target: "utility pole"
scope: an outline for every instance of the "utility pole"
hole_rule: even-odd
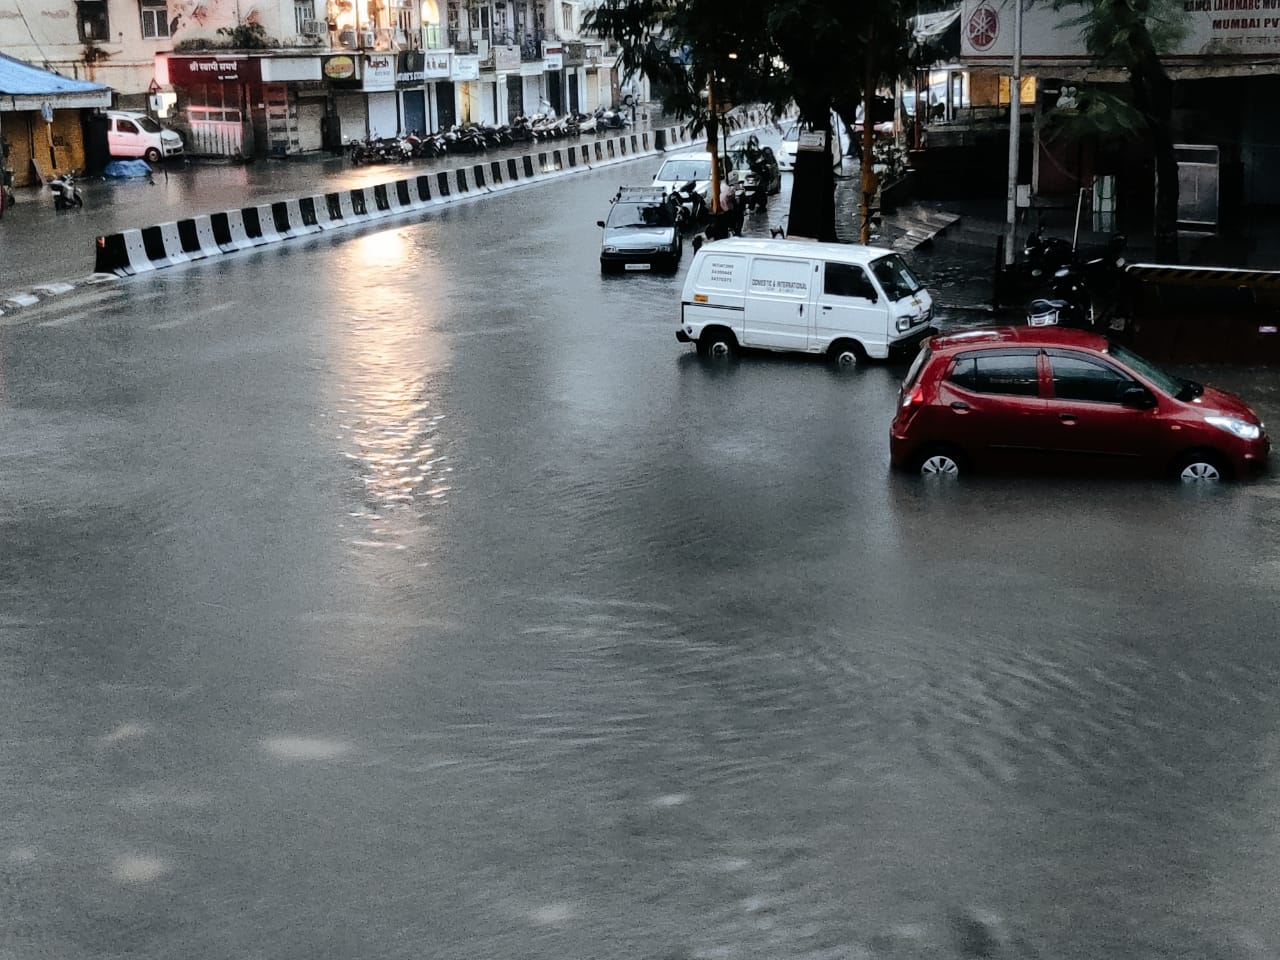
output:
[[[718,216],[721,211],[719,203],[720,184],[718,154],[718,130],[714,86],[714,71],[708,76],[708,150],[711,155],[710,204],[710,210],[713,216]]]
[[[1012,72],[1010,87],[1009,156],[1007,195],[1007,216],[1004,259],[1006,266],[1013,264],[1016,245],[1017,190],[1019,165],[1021,67],[1023,32],[1023,0],[1012,0],[1014,7],[1014,26]]]

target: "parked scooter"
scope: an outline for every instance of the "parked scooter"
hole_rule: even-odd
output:
[[[709,211],[705,199],[695,188],[695,181],[690,180],[668,195],[669,202],[673,203],[677,226],[684,233],[694,232],[705,227]]]
[[[78,190],[75,186],[72,174],[68,173],[48,181],[48,186],[53,194],[55,210],[62,210],[83,206],[83,200]]]

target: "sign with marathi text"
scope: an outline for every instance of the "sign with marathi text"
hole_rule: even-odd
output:
[[[260,80],[259,63],[257,59],[226,56],[204,56],[186,57],[170,54],[168,58],[169,83],[176,87],[209,86],[228,85]]]

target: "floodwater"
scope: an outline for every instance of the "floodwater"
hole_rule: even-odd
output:
[[[16,314],[0,338],[0,957],[541,958],[1263,958],[1280,950],[1278,607],[1280,488],[1273,480],[1207,492],[1156,483],[992,477],[940,488],[888,473],[887,431],[902,367],[881,364],[844,376],[815,360],[761,357],[710,367],[673,339],[679,276],[597,274],[598,220],[619,182],[648,178],[651,160],[446,209],[428,218],[162,272]],[[1209,369],[1196,374],[1243,393],[1274,423],[1280,416],[1274,374]]]

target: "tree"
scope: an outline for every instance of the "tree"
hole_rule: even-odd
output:
[[[688,118],[694,132],[705,131],[712,145],[718,133],[719,111],[708,110],[708,99],[768,103],[777,114],[794,101],[803,122],[832,137],[831,112],[849,116],[868,88],[896,75],[906,65],[907,31],[901,0],[879,0],[863,5],[843,0],[603,0],[587,17],[587,28],[619,44],[624,70],[647,75],[664,94],[663,106],[682,120]],[[791,234],[835,241],[834,175],[825,152],[800,151],[797,155],[789,218]],[[870,144],[864,141],[864,171],[870,172]]]
[[[1160,51],[1171,49],[1186,32],[1186,14],[1181,0],[1055,0],[1055,10],[1077,5],[1082,11],[1070,24],[1079,26],[1087,51],[1103,63],[1119,66],[1127,71],[1130,97],[1143,122],[1143,130],[1153,152],[1157,184],[1154,238],[1157,259],[1170,263],[1178,263],[1177,214],[1179,196],[1177,166],[1173,146],[1172,123],[1172,84],[1160,58]],[[1128,124],[1122,109],[1113,111],[1120,126]]]

